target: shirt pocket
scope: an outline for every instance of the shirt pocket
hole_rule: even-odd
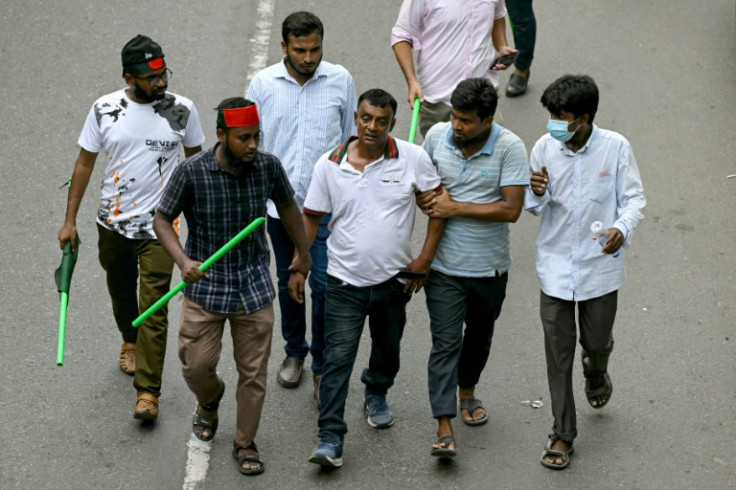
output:
[[[599,203],[603,203],[615,196],[615,179],[611,174],[606,176],[600,176],[593,181],[590,193],[590,199],[595,202]]]

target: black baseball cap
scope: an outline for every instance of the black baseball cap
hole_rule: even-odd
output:
[[[123,77],[126,73],[137,74],[147,73],[165,67],[164,54],[160,45],[147,36],[139,34],[128,42],[123,48],[121,54],[123,70]]]

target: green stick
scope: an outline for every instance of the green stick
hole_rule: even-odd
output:
[[[418,121],[420,106],[420,99],[415,97],[410,130],[408,140],[410,143],[414,143]]]
[[[64,292],[61,292],[59,320],[57,351],[57,366],[62,366],[63,364],[65,341],[66,322],[68,301],[68,294]]]
[[[255,229],[266,221],[262,217],[255,220],[240,232],[198,267],[201,271],[205,271],[230,250],[241,241]],[[138,327],[151,315],[165,304],[172,298],[186,287],[187,283],[183,280],[132,322],[133,327]]]

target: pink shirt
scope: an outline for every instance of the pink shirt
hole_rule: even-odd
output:
[[[474,77],[484,77],[489,79],[496,88],[499,84],[497,73],[489,69],[496,54],[491,35],[494,21],[506,16],[505,0],[404,0],[396,23],[392,30],[391,41],[392,46],[401,41],[408,41],[418,53],[418,67],[417,76],[426,101],[433,103],[443,102],[449,105],[451,93],[460,81]]]

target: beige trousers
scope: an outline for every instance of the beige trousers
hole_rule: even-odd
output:
[[[254,441],[258,428],[266,393],[267,367],[270,354],[274,315],[273,305],[270,304],[251,314],[246,314],[241,310],[234,314],[223,314],[211,312],[204,309],[195,302],[185,296],[182,305],[179,339],[179,355],[182,365],[182,374],[189,388],[195,395],[198,402],[205,404],[212,402],[218,395],[221,389],[221,384],[216,370],[221,354],[225,319],[230,323],[235,362],[239,377],[236,390],[237,412],[236,434],[235,439],[239,446],[247,447]]]

